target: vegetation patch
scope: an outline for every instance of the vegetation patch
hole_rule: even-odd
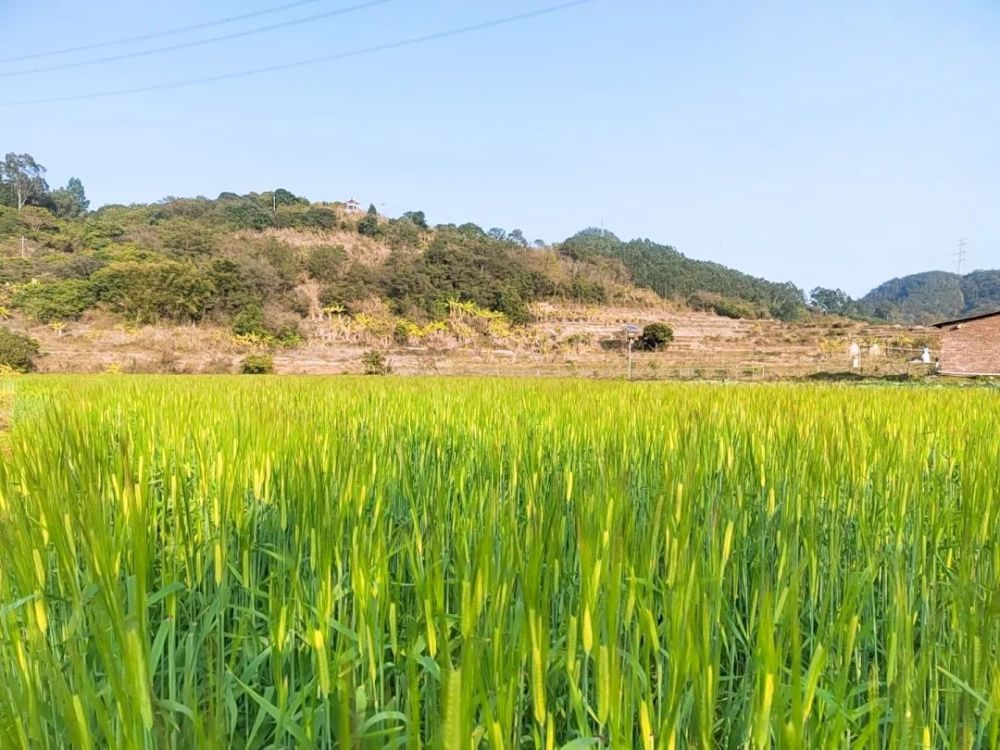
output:
[[[550,747],[868,747],[996,747],[1000,738],[992,697],[1000,642],[995,488],[997,403],[993,389],[912,389],[903,400],[893,388],[475,380],[178,378],[20,378],[18,388],[36,394],[37,417],[15,422],[0,471],[0,726],[15,745],[62,747]]]

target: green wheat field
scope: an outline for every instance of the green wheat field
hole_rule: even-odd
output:
[[[776,385],[652,384],[504,380],[103,376],[91,378],[14,378],[1,386],[8,414],[0,452],[0,748],[32,748],[844,748],[1000,748],[1000,397],[996,390]]]

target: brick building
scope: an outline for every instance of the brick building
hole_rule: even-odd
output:
[[[947,375],[975,376],[980,375],[1000,375],[1000,311],[934,324],[942,331],[940,357],[940,373]]]

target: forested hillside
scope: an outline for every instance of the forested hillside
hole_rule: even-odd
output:
[[[877,287],[856,303],[858,310],[862,315],[893,322],[926,324],[946,319],[1000,310],[1000,270],[981,270],[964,275],[938,271],[917,274],[891,280]]]
[[[791,283],[776,283],[742,273],[717,263],[690,259],[672,247],[657,244],[647,239],[624,242],[611,233],[598,229],[588,229],[568,239],[561,248],[564,253],[579,261],[590,261],[596,258],[609,258],[620,262],[628,269],[637,285],[650,289],[662,297],[685,302],[695,309],[712,310],[721,315],[738,318],[771,317],[787,320],[797,318],[805,312],[805,302],[802,291]]]
[[[64,189],[49,189],[43,168],[28,155],[8,154],[3,164],[0,205],[0,312],[13,311],[46,324],[72,321],[96,310],[135,324],[208,322],[230,324],[237,333],[290,338],[296,335],[298,320],[319,309],[354,315],[373,299],[407,320],[424,323],[445,317],[451,304],[466,303],[504,315],[512,324],[528,322],[532,301],[561,300],[594,304],[635,303],[656,295],[735,317],[794,317],[804,310],[802,294],[790,285],[771,284],[711,263],[692,261],[671,248],[644,241],[622,243],[610,234],[585,232],[555,247],[538,241],[530,245],[519,230],[483,229],[473,224],[428,226],[423,212],[413,211],[396,218],[381,217],[373,206],[366,212],[350,211],[340,203],[314,202],[283,189],[242,195],[224,193],[215,198],[167,198],[154,204],[110,205],[91,211],[82,182],[74,178]]]

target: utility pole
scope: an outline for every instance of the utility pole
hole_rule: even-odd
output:
[[[637,325],[625,324],[624,329],[627,351],[627,380],[632,381],[633,359],[633,351],[634,343],[638,336],[641,330]]]
[[[962,274],[964,264],[967,254],[967,242],[964,238],[959,240],[956,256],[957,256],[957,270],[958,276]]]

